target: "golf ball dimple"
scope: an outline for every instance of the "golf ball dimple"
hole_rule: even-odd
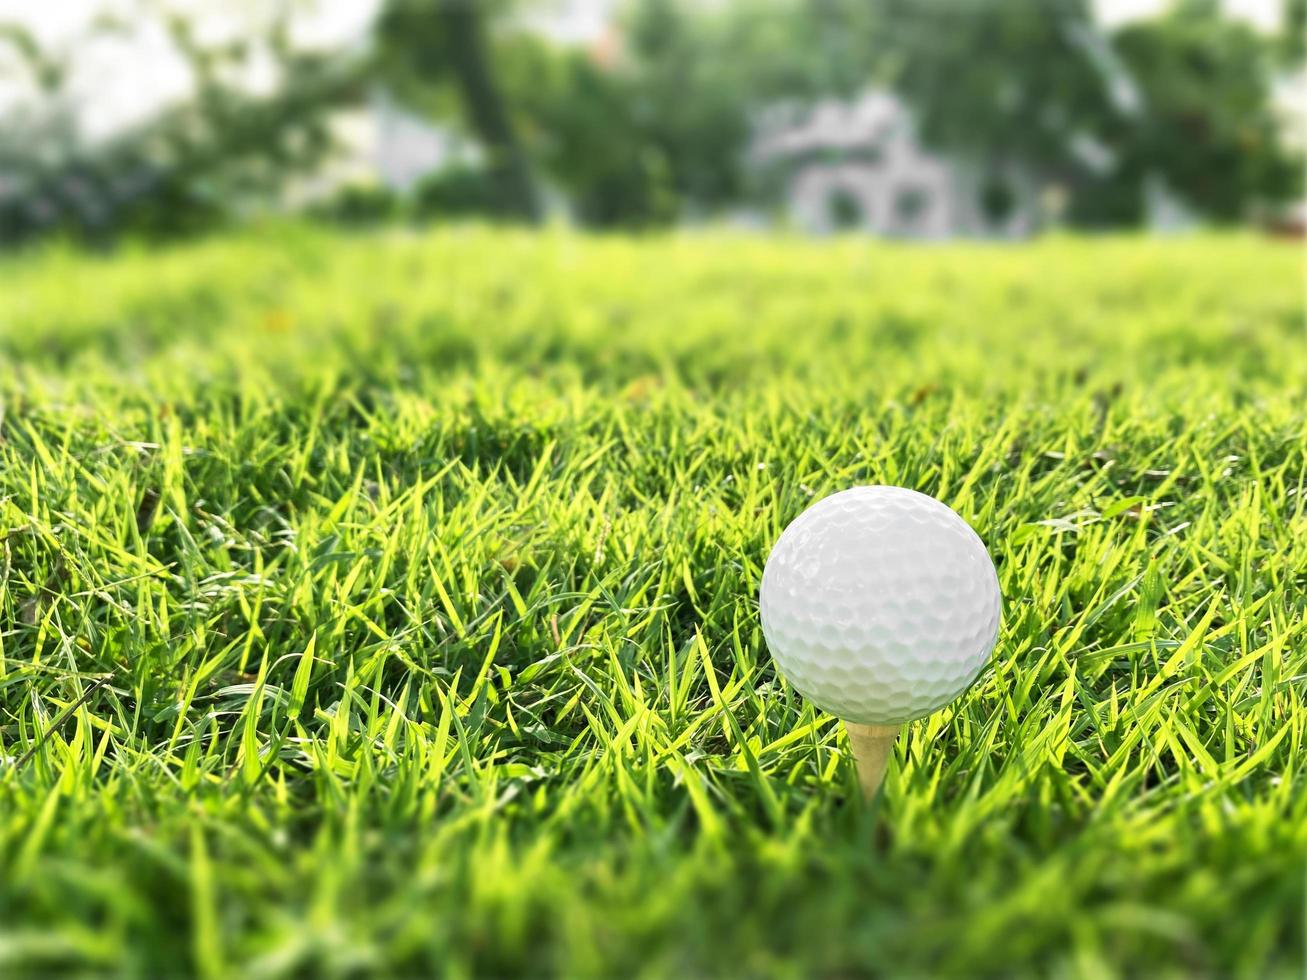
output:
[[[1001,618],[1001,596],[994,566],[980,538],[962,518],[940,501],[910,489],[867,485],[836,493],[812,505],[784,530],[768,558],[760,585],[759,603],[763,631],[775,663],[794,688],[819,707],[849,722],[892,726],[924,716],[952,701],[974,681],[993,651]]]

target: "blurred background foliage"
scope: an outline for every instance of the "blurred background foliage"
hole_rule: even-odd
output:
[[[167,108],[143,123],[98,140],[89,140],[76,124],[75,96],[65,90],[71,67],[95,39],[132,32],[134,24],[109,15],[96,18],[87,33],[54,50],[44,49],[33,32],[15,22],[0,27],[0,39],[9,43],[9,73],[25,73],[39,96],[5,115],[0,133],[0,241],[53,231],[103,238],[127,232],[166,237],[203,230],[231,217],[240,206],[272,198],[289,178],[318,164],[332,149],[325,117],[330,110],[358,98],[367,65],[337,52],[295,51],[288,39],[290,8],[284,8],[259,35],[207,47],[195,37],[188,20],[159,7],[157,20],[189,67],[193,86],[190,100]],[[271,93],[249,93],[235,78],[256,51],[278,62],[280,83]]]
[[[1144,222],[1148,187],[1161,183],[1203,221],[1232,222],[1273,211],[1302,194],[1302,150],[1287,138],[1273,97],[1276,80],[1303,72],[1304,0],[1288,0],[1278,32],[1261,31],[1225,15],[1215,0],[1179,0],[1155,16],[1106,28],[1088,0],[819,0],[628,0],[611,8],[611,30],[589,43],[563,43],[538,28],[550,5],[539,0],[382,0],[358,40],[327,49],[296,45],[291,26],[304,7],[287,2],[237,36],[210,43],[164,0],[145,0],[133,19],[106,12],[79,37],[47,45],[22,23],[4,24],[0,38],[5,76],[30,94],[0,113],[0,241],[15,242],[54,232],[108,241],[124,233],[156,237],[189,234],[264,208],[303,207],[350,224],[469,216],[534,223],[559,212],[586,226],[639,228],[736,213],[772,214],[778,187],[750,162],[749,144],[768,109],[852,98],[871,87],[892,91],[911,111],[923,144],[993,175],[1019,174],[1042,195],[1041,221],[1119,227]],[[193,77],[189,97],[107,137],[91,140],[80,131],[66,80],[88,44],[151,19],[162,25]],[[402,189],[369,179],[345,181],[304,201],[286,190],[311,180],[341,150],[333,120],[374,103],[379,92],[470,149]],[[983,208],[1002,215],[1012,192],[998,178],[982,189]],[[273,63],[275,83],[255,92],[243,80],[252,62]]]

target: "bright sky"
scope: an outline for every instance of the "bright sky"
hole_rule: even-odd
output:
[[[94,139],[148,117],[161,106],[185,97],[189,90],[189,74],[154,14],[160,2],[146,3],[141,0],[62,0],[58,2],[0,0],[0,22],[18,22],[33,32],[43,44],[55,50],[83,36],[96,18],[108,12],[132,27],[128,33],[78,45],[79,56],[70,86],[86,134]],[[298,11],[293,21],[295,42],[308,47],[337,47],[359,42],[382,0],[290,0]],[[583,42],[601,35],[620,0],[545,0],[531,21],[547,34],[564,41]],[[186,14],[202,38],[214,39],[246,33],[246,25],[257,24],[272,5],[256,0],[165,0],[167,9]],[[1092,0],[1101,20],[1110,26],[1164,10],[1167,0]],[[1226,10],[1270,31],[1278,26],[1283,0],[1224,0]],[[0,48],[0,115],[23,99],[23,89],[11,79],[9,53]],[[277,81],[270,61],[261,64],[255,59],[243,81],[254,89],[270,87]]]
[[[1151,16],[1164,10],[1167,5],[1166,0],[1093,0],[1093,5],[1101,22],[1110,26],[1138,18]],[[1283,4],[1282,0],[1223,0],[1223,7],[1229,15],[1245,18],[1262,30],[1273,31],[1279,27]]]

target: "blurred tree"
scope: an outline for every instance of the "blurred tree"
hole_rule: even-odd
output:
[[[528,162],[516,132],[516,127],[498,83],[491,40],[487,35],[486,19],[502,18],[511,6],[501,0],[483,0],[479,4],[463,0],[388,0],[376,27],[381,73],[400,95],[420,103],[431,101],[431,90],[453,85],[460,96],[461,117],[479,141],[487,159],[486,168],[497,193],[490,205],[497,213],[535,222],[541,210]]]
[[[37,94],[24,109],[8,114],[0,144],[0,240],[12,241],[52,229],[99,238],[125,231],[167,236],[199,230],[222,220],[235,207],[276,191],[286,178],[319,162],[332,147],[325,121],[327,110],[357,96],[362,62],[333,52],[300,51],[290,41],[289,7],[269,21],[263,34],[210,45],[200,43],[184,18],[160,8],[159,17],[179,54],[186,59],[194,84],[194,96],[144,123],[94,142],[80,132],[74,99],[65,89],[71,67],[89,42],[104,35],[129,34],[134,25],[103,18],[95,21],[88,36],[76,38],[59,50],[45,50],[20,26],[4,25],[0,38],[27,70]],[[255,94],[239,81],[244,66],[257,55],[274,63],[279,81],[272,93]]]
[[[1277,44],[1279,60],[1284,67],[1290,70],[1301,70],[1307,60],[1307,0],[1285,0],[1283,11],[1284,20]]]
[[[880,11],[875,43],[884,54],[887,82],[913,107],[923,141],[944,151],[970,159],[992,175],[1018,165],[1041,181],[1073,185],[1093,178],[1096,161],[1086,160],[1086,149],[1098,146],[1107,123],[1115,117],[1129,118],[1137,109],[1137,96],[1096,29],[1088,0],[892,0],[871,0]]]
[[[830,29],[833,18],[859,9],[855,0],[756,0],[756,4],[697,5],[686,0],[632,0],[624,10],[620,30],[587,49],[557,47],[529,31],[520,16],[522,5],[511,0],[490,0],[475,7],[475,25],[465,23],[472,6],[453,0],[390,0],[380,20],[378,36],[382,76],[403,100],[437,118],[461,118],[488,154],[488,169],[497,176],[503,206],[494,210],[532,216],[538,213],[530,170],[537,166],[566,192],[578,217],[588,224],[639,225],[668,222],[689,207],[714,207],[738,197],[742,181],[740,152],[750,132],[749,111],[777,92],[811,90],[814,75],[847,72],[846,59],[832,54],[849,32]],[[799,13],[828,8],[824,17],[799,17]],[[831,35],[829,46],[815,36],[822,29]]]
[[[307,213],[338,225],[358,228],[379,225],[398,219],[403,215],[403,203],[396,193],[385,186],[364,182],[355,182],[339,187],[331,194],[310,204],[306,210]]]
[[[618,30],[586,50],[555,51],[542,43],[506,45],[500,51],[505,90],[523,117],[534,155],[569,195],[580,219],[599,225],[644,225],[666,222],[686,213],[709,212],[738,200],[748,191],[744,158],[755,112],[780,100],[807,100],[831,93],[849,94],[864,86],[874,67],[868,5],[860,0],[773,0],[707,5],[681,0],[633,0],[625,9]]]
[[[1184,0],[1162,17],[1126,25],[1113,36],[1113,44],[1142,95],[1143,113],[1132,125],[1118,127],[1107,136],[1119,160],[1103,189],[1119,195],[1144,187],[1148,180],[1161,178],[1172,191],[1209,218],[1224,222],[1245,218],[1251,205],[1287,200],[1301,191],[1301,164],[1281,143],[1270,90],[1279,42],[1259,35],[1245,23],[1226,19],[1213,0]],[[1095,198],[1087,193],[1080,204],[1082,212]]]
[[[1282,200],[1296,192],[1299,166],[1280,146],[1271,102],[1272,57],[1279,42],[1259,37],[1250,27],[1224,18],[1214,0],[1183,0],[1164,16],[1126,25],[1109,38],[1095,25],[1088,0],[873,0],[880,11],[877,45],[887,53],[889,83],[913,105],[925,142],[998,172],[1015,163],[1041,183],[1061,185],[1071,193],[1071,219],[1084,224],[1134,223],[1144,218],[1146,185],[1159,181],[1201,212],[1221,221],[1239,218],[1256,200]]]
[[[410,216],[419,220],[443,219],[504,214],[501,192],[502,188],[496,177],[485,169],[463,163],[443,168],[425,176],[412,191],[408,209]]]
[[[665,148],[652,143],[632,109],[639,95],[630,78],[597,65],[588,53],[575,51],[558,52],[523,44],[505,77],[521,112],[534,158],[568,196],[576,217],[585,224],[600,226],[642,226],[673,221],[680,206],[671,182]]]

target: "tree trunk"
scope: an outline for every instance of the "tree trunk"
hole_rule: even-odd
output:
[[[461,92],[469,123],[481,141],[488,156],[489,172],[498,189],[504,212],[531,222],[540,220],[540,208],[525,155],[518,141],[502,95],[496,83],[488,54],[483,25],[476,0],[436,0],[436,9],[443,25],[447,56]]]

